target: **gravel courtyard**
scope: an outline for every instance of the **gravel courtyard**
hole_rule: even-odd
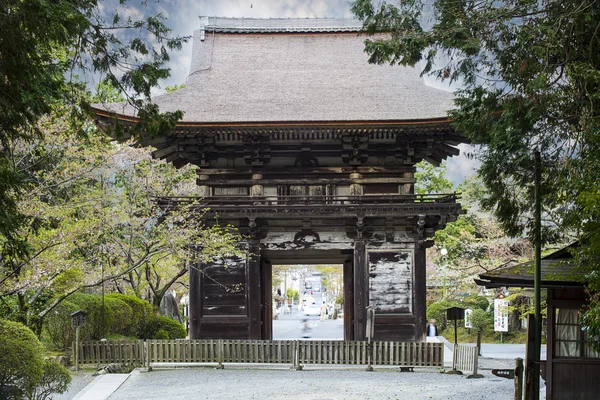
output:
[[[489,370],[481,371],[485,378],[477,379],[467,379],[463,376],[442,374],[433,369],[417,369],[413,372],[400,372],[396,369],[377,369],[373,372],[367,372],[362,369],[329,369],[305,367],[304,371],[297,371],[284,368],[277,369],[232,367],[228,366],[223,371],[207,367],[157,370],[148,373],[141,370],[134,371],[129,378],[109,399],[115,400],[188,399],[209,399],[213,400],[252,399],[284,400],[299,399],[341,400],[388,399],[459,399],[463,400],[478,399],[512,400],[514,390],[513,381],[493,376]]]

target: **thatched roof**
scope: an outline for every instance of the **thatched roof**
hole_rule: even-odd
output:
[[[447,117],[445,112],[453,107],[451,93],[426,86],[417,68],[369,64],[363,41],[367,38],[357,34],[361,23],[351,20],[311,19],[239,19],[203,18],[203,28],[194,32],[192,61],[186,88],[154,97],[152,101],[160,106],[161,111],[183,110],[185,114],[182,123],[255,123],[339,121],[425,121]],[[99,107],[127,116],[135,116],[132,107],[122,104],[112,104]]]

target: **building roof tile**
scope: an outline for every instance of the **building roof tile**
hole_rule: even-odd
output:
[[[364,48],[364,38],[356,33],[356,20],[303,19],[277,19],[263,20],[210,18],[204,21],[203,28],[194,32],[192,61],[186,88],[154,97],[152,101],[160,106],[161,111],[183,110],[185,114],[182,122],[215,123],[226,123],[350,121],[405,121],[445,118],[447,110],[453,108],[453,94],[427,86],[417,68],[369,64]],[[117,103],[99,107],[127,116],[134,116],[135,110],[127,104]]]

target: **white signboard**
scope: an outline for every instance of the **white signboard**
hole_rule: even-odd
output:
[[[500,332],[508,332],[508,309],[509,301],[505,299],[495,299],[494,304],[494,330]]]
[[[464,313],[465,320],[464,318],[465,328],[472,328],[471,316],[473,312],[473,310],[471,309],[465,309],[465,315]]]

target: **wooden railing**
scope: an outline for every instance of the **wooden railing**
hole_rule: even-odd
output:
[[[453,358],[453,370],[464,372],[468,371],[472,373],[468,377],[474,378],[477,377],[483,377],[478,374],[478,349],[476,345],[455,345],[454,349]]]
[[[300,369],[302,364],[385,365],[403,367],[443,367],[443,343],[372,342],[346,341],[290,340],[264,341],[258,340],[158,340],[136,341],[84,341],[79,346],[79,363],[101,365],[113,363],[123,363],[151,367],[158,364],[199,363],[215,363],[221,366],[225,363],[251,363],[290,364]]]
[[[348,196],[329,195],[315,196],[302,195],[298,196],[219,196],[197,197],[157,197],[158,204],[164,207],[173,207],[179,205],[187,205],[196,203],[198,207],[217,208],[236,207],[251,204],[255,206],[304,205],[354,205],[352,206],[360,205],[364,206],[390,204],[435,203],[454,203],[461,197],[455,193],[448,194],[399,194]]]

